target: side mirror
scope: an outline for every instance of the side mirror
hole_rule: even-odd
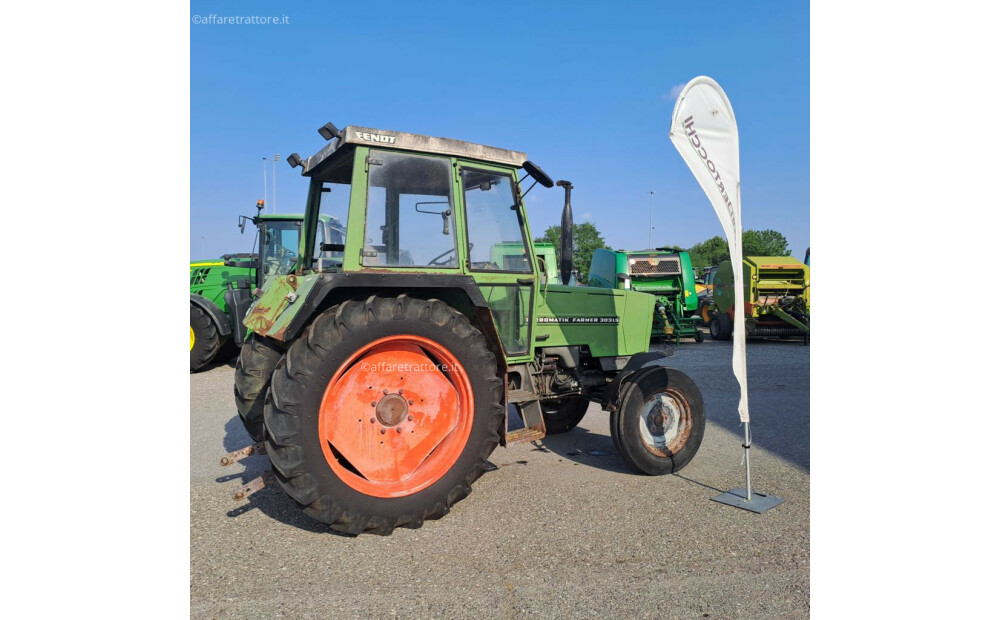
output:
[[[539,167],[529,160],[526,160],[522,165],[525,171],[536,181],[547,188],[552,188],[554,184],[551,178]]]

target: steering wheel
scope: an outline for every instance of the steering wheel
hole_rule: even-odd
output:
[[[450,261],[441,261],[442,258],[450,254],[455,252],[455,248],[451,248],[435,257],[428,262],[428,265],[438,265],[442,266],[446,265]]]
[[[294,265],[298,253],[283,246],[278,246],[275,250],[275,254],[274,255],[277,263],[276,268],[276,273],[288,273]]]

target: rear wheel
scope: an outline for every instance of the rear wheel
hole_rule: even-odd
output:
[[[628,465],[642,473],[653,475],[674,473],[687,465],[697,452],[702,441],[705,425],[705,411],[701,394],[695,383],[683,372],[670,368],[641,371],[636,378],[628,380],[618,407],[612,414],[610,419],[611,431],[615,446]]]
[[[588,398],[579,396],[565,398],[560,401],[541,402],[543,419],[545,424],[546,434],[557,434],[567,432],[576,427],[586,414],[590,403]]]
[[[267,448],[279,484],[310,516],[341,532],[390,534],[396,526],[419,527],[425,519],[439,518],[471,491],[471,484],[487,469],[486,460],[499,442],[504,413],[501,403],[503,384],[497,376],[496,361],[483,336],[462,314],[438,300],[420,300],[401,295],[393,299],[371,296],[366,302],[348,301],[321,314],[292,345],[274,372],[268,404],[264,408]]]
[[[264,405],[272,374],[284,352],[276,342],[252,333],[241,348],[235,370],[234,385],[234,392],[237,409],[244,426],[254,441],[262,441],[264,436]]]
[[[215,325],[208,313],[194,303],[190,303],[190,371],[199,370],[211,362],[220,348],[220,337]]]
[[[710,333],[713,340],[718,340],[725,341],[731,338],[733,330],[733,320],[727,313],[716,313],[713,317],[710,326]]]

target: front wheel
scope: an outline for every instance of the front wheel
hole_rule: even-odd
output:
[[[439,518],[471,491],[471,485],[487,468],[486,460],[498,443],[504,419],[502,403],[503,383],[497,375],[497,364],[482,335],[461,313],[438,300],[421,300],[402,295],[395,298],[370,297],[367,301],[349,301],[323,312],[289,348],[274,372],[269,399],[264,410],[267,452],[280,485],[310,516],[341,532],[390,534],[396,526],[420,527],[425,519]]]
[[[616,410],[612,414],[610,420],[612,438],[621,455],[628,465],[642,473],[653,475],[671,474],[678,471],[688,464],[698,451],[703,438],[706,418],[702,396],[696,384],[683,372],[670,368],[658,368],[639,372],[635,379],[629,378],[622,391],[623,395]]]
[[[240,350],[234,374],[234,393],[237,409],[241,420],[248,433],[254,441],[262,441],[264,437],[264,407],[273,372],[284,351],[275,341],[262,337],[252,332]]]

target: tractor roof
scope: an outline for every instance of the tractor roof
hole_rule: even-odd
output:
[[[310,175],[325,161],[332,158],[336,152],[353,150],[354,145],[380,146],[401,150],[445,155],[486,162],[521,167],[526,159],[525,153],[448,138],[441,138],[403,132],[375,129],[348,125],[322,149],[304,162],[302,175]]]

